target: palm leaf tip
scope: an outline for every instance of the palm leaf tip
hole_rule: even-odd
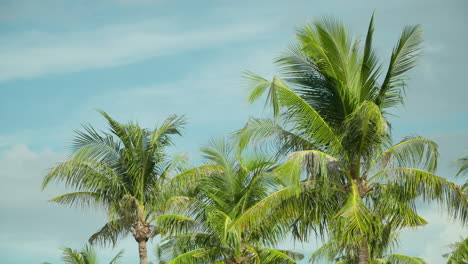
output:
[[[404,91],[406,77],[404,74],[415,66],[417,61],[421,54],[421,47],[423,39],[422,33],[423,33],[421,25],[417,25],[413,26],[406,26],[403,31],[397,44],[394,48],[391,56],[390,63],[379,93],[378,104],[385,108],[394,106],[398,103],[402,102],[403,99],[401,95]]]

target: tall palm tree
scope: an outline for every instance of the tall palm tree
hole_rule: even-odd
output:
[[[217,173],[203,179],[193,196],[193,205],[188,213],[198,224],[194,225],[185,232],[169,238],[165,247],[172,247],[175,256],[168,264],[214,263],[237,264],[256,264],[293,263],[302,258],[301,254],[286,250],[280,250],[272,248],[285,232],[278,226],[260,226],[254,229],[246,229],[237,224],[238,219],[254,205],[266,197],[275,187],[275,183],[270,173],[276,164],[269,159],[257,154],[244,154],[235,152],[231,144],[222,140],[213,142],[212,146],[202,149],[210,164],[222,167],[222,172]]]
[[[74,250],[70,248],[66,248],[60,249],[63,251],[62,258],[63,263],[68,264],[98,264],[96,251],[89,245],[87,245],[84,249],[80,251]],[[124,251],[122,250],[108,263],[111,264],[117,264],[123,255]]]
[[[178,214],[178,207],[187,200],[183,195],[190,185],[195,184],[198,177],[215,167],[205,166],[194,169],[187,169],[186,159],[182,156],[170,159],[164,149],[173,145],[172,136],[181,134],[181,129],[185,123],[183,118],[175,116],[169,117],[159,126],[153,130],[143,129],[134,123],[122,124],[114,120],[107,113],[101,111],[110,128],[110,132],[98,132],[91,126],[84,126],[84,131],[78,131],[73,144],[73,153],[69,160],[60,163],[50,170],[44,179],[42,186],[43,190],[51,181],[61,181],[77,191],[53,198],[52,201],[62,204],[102,208],[108,212],[108,222],[97,232],[90,237],[89,243],[115,244],[117,240],[131,232],[138,245],[141,264],[147,264],[147,241],[158,234],[163,235],[168,234],[174,231],[169,223],[189,224],[190,220]],[[168,228],[162,229],[162,224]]]
[[[267,93],[267,103],[272,107],[274,119],[251,119],[238,134],[241,146],[272,140],[270,146],[277,148],[279,155],[288,154],[288,161],[276,170],[277,175],[282,181],[285,188],[251,212],[251,216],[243,219],[252,225],[253,219],[276,207],[280,213],[290,207],[296,211],[295,215],[289,214],[295,237],[304,240],[308,237],[311,231],[330,236],[337,240],[349,254],[355,253],[360,264],[369,264],[369,252],[387,230],[385,226],[390,224],[399,228],[410,226],[415,227],[426,223],[416,212],[415,198],[420,197],[427,201],[436,200],[449,209],[452,216],[461,218],[464,223],[468,218],[467,199],[461,194],[460,187],[435,174],[438,154],[436,143],[421,137],[409,137],[394,145],[391,141],[390,125],[387,119],[390,109],[402,103],[407,71],[414,67],[419,54],[422,40],[421,26],[406,26],[393,50],[387,70],[383,71],[373,50],[374,20],[372,16],[362,52],[359,40],[350,35],[343,24],[333,19],[326,18],[307,25],[297,33],[298,42],[277,60],[282,72],[283,78],[276,76],[270,81],[252,73],[247,73],[247,79],[252,88],[248,102],[254,102]]]

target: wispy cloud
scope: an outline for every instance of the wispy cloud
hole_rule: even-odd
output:
[[[13,145],[5,149],[0,150],[0,178],[4,184],[0,185],[0,210],[3,214],[0,218],[0,253],[2,262],[9,263],[29,263],[48,260],[52,263],[58,263],[60,252],[57,248],[64,247],[81,248],[91,234],[97,230],[105,221],[103,215],[91,210],[84,211],[70,208],[48,202],[48,199],[65,192],[63,185],[51,184],[43,193],[40,188],[43,177],[48,169],[56,163],[66,159],[66,153],[55,152],[48,150],[35,151],[25,145]],[[126,263],[130,263],[132,259],[137,258],[136,251],[126,252]],[[127,239],[118,245],[129,249],[134,245],[134,241]],[[108,259],[115,250],[109,249],[102,249],[100,253]],[[23,254],[16,254],[21,248],[23,248]]]
[[[15,36],[6,36],[0,37],[1,46],[0,51],[0,80],[4,81],[13,79],[34,77],[47,74],[78,71],[89,69],[95,69],[123,65],[146,59],[190,50],[199,49],[255,37],[266,31],[272,26],[265,22],[244,22],[235,24],[221,25],[193,30],[187,29],[180,30],[172,28],[171,21],[150,20],[137,23],[102,27],[91,31],[66,33],[30,32]]]

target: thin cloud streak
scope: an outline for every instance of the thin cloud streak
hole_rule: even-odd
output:
[[[165,26],[171,27],[169,21],[160,21],[152,20],[133,24],[112,26],[99,28],[93,31],[72,33],[53,34],[45,32],[31,32],[21,35],[0,38],[1,45],[0,50],[0,57],[4,58],[0,62],[0,81],[36,77],[49,74],[81,71],[91,69],[97,69],[124,65],[160,56],[168,55],[198,49],[207,48],[217,45],[258,37],[269,30],[274,25],[264,22],[245,22],[214,27],[210,27],[194,30],[186,30],[179,32],[169,31]]]

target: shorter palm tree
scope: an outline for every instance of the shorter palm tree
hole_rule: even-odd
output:
[[[188,213],[198,223],[185,232],[170,238],[166,241],[165,247],[172,249],[174,257],[168,264],[216,263],[235,264],[253,264],[296,263],[296,260],[302,259],[303,255],[287,250],[280,250],[272,248],[282,237],[285,230],[279,225],[274,225],[272,221],[265,222],[265,225],[253,229],[247,229],[237,221],[256,204],[269,195],[275,188],[275,181],[271,174],[275,164],[272,160],[257,154],[247,155],[236,152],[233,146],[225,141],[212,141],[211,146],[202,149],[210,164],[223,167],[223,171],[204,178],[194,194],[193,203]]]
[[[173,145],[172,136],[181,134],[181,130],[185,123],[184,119],[176,116],[169,117],[159,126],[152,130],[142,128],[134,123],[122,124],[116,121],[104,112],[100,112],[108,122],[111,132],[98,132],[91,126],[85,126],[83,131],[77,132],[73,147],[74,152],[68,161],[62,162],[51,169],[44,179],[43,184],[43,190],[51,181],[61,181],[76,191],[55,197],[52,201],[67,205],[78,205],[84,207],[96,207],[105,210],[108,214],[108,222],[97,232],[90,237],[89,243],[115,244],[118,239],[131,233],[138,244],[140,260],[140,264],[148,264],[146,242],[157,235],[165,235],[173,232],[174,223],[185,223],[188,219],[177,214],[179,206],[187,200],[183,194],[188,188],[195,186],[198,176],[215,168],[208,166],[204,166],[193,169],[187,169],[185,158],[180,156],[172,159],[164,152],[166,148]],[[165,225],[167,229],[160,227]]]
[[[65,248],[61,249],[63,253],[62,254],[62,258],[63,263],[68,264],[98,264],[97,255],[96,251],[90,245],[86,245],[84,249],[80,251],[74,250],[70,248]],[[122,257],[125,250],[122,250],[116,254],[108,264],[117,264]],[[42,264],[50,264],[45,262]]]

